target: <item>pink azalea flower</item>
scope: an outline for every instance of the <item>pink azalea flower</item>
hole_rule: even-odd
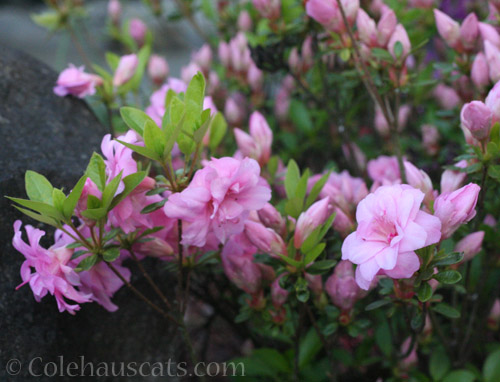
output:
[[[81,285],[80,277],[69,264],[73,251],[65,247],[66,243],[61,246],[54,245],[48,249],[41,247],[39,243],[41,237],[46,233],[29,225],[25,227],[29,242],[29,245],[22,240],[20,228],[22,224],[18,219],[14,224],[14,228],[15,234],[12,242],[15,249],[24,255],[26,259],[22,265],[21,270],[21,275],[23,282],[17,288],[29,283],[35,298],[38,302],[49,293],[55,297],[60,312],[67,311],[72,315],[81,308],[78,304],[70,304],[66,300],[71,300],[77,303],[83,303],[90,302],[91,295],[84,293],[74,288]]]
[[[325,285],[325,289],[333,303],[338,307],[345,310],[350,310],[358,299],[362,296],[363,292],[358,286],[356,282],[352,263],[348,261],[341,261],[335,268],[334,272],[328,279]]]
[[[56,95],[61,96],[72,95],[82,99],[86,96],[95,94],[95,87],[100,85],[102,83],[102,79],[97,75],[86,73],[84,71],[84,67],[75,67],[74,65],[70,64],[68,68],[62,71],[58,77],[56,85],[53,90]]]
[[[421,191],[406,185],[394,185],[390,186],[382,186],[359,203],[356,213],[358,229],[346,238],[342,246],[342,260],[349,260],[358,266],[356,270],[356,281],[361,288],[367,290],[371,282],[379,272],[395,279],[411,277],[420,267],[420,262],[415,250],[425,247],[438,242],[441,236],[441,221],[434,216],[420,210],[424,195]]]
[[[265,165],[269,160],[271,153],[271,147],[273,139],[273,134],[266,120],[262,114],[258,112],[254,112],[250,117],[249,126],[250,134],[249,134],[238,128],[233,129],[238,147],[243,156],[248,156],[258,161],[261,166]]]
[[[182,243],[200,247],[205,245],[207,235],[212,230],[220,243],[225,243],[231,235],[241,233],[244,228],[244,223],[250,211],[262,208],[271,197],[271,191],[269,186],[260,176],[260,167],[255,160],[248,158],[242,160],[226,157],[218,159],[213,159],[202,169],[196,172],[189,186],[180,193],[172,194],[165,206],[165,212],[168,217],[183,220],[184,224]]]

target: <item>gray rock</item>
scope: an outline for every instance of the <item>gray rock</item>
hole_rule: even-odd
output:
[[[30,287],[26,285],[15,292],[15,288],[21,281],[19,270],[24,258],[12,248],[13,222],[20,218],[27,224],[37,225],[33,221],[17,212],[3,196],[25,197],[24,184],[24,172],[29,169],[42,173],[56,186],[69,190],[81,175],[92,152],[98,151],[102,135],[107,132],[97,121],[84,102],[70,97],[61,98],[54,95],[52,89],[57,76],[50,68],[25,54],[0,47],[0,199],[0,267],[1,271],[0,294],[0,381],[30,381],[28,366],[30,361],[36,357],[42,357],[44,363],[58,360],[57,356],[64,356],[64,363],[79,361],[83,355],[85,362],[93,362],[96,368],[98,362],[166,362],[176,347],[176,342],[172,341],[172,329],[156,314],[123,287],[113,300],[120,308],[116,313],[109,313],[96,304],[84,304],[76,316],[59,313],[54,298],[48,295],[39,303],[35,302]],[[18,359],[22,364],[22,371],[16,376],[8,375],[6,368],[9,359]],[[139,289],[150,295],[150,290],[144,280],[136,277],[134,281]],[[36,360],[34,370],[39,371],[42,361]],[[46,235],[45,244],[50,246],[50,234]],[[55,377],[59,381],[71,380],[71,378]],[[37,378],[37,380],[54,380],[54,378]]]

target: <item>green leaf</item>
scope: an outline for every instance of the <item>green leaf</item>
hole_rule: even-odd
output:
[[[189,155],[193,152],[195,143],[192,136],[195,131],[200,125],[201,114],[203,110],[203,106],[205,87],[205,80],[202,74],[198,72],[191,80],[186,91],[184,100],[185,104],[185,118],[182,130],[178,137],[177,142],[181,151],[186,155]]]
[[[500,165],[491,165],[488,170],[488,176],[494,179],[498,182],[500,182]]]
[[[290,265],[296,268],[301,268],[302,264],[301,262],[295,260],[290,257],[280,254],[279,253],[280,258]]]
[[[314,128],[314,124],[311,117],[309,109],[305,104],[301,102],[296,99],[292,99],[290,104],[289,111],[289,118],[300,131],[306,132],[310,132]]]
[[[309,208],[316,200],[321,191],[329,178],[329,177],[331,173],[330,171],[325,174],[315,183],[310,192],[306,200],[305,209]]]
[[[423,326],[424,322],[424,315],[421,313],[423,312],[419,312],[413,316],[410,323],[411,327],[414,331],[418,331]]]
[[[105,57],[109,67],[114,71],[117,69],[120,59],[121,58],[117,55],[111,52],[106,52]]]
[[[322,349],[322,344],[320,339],[315,329],[311,327],[304,337],[300,344],[299,349],[299,368],[303,368],[304,366],[309,365]]]
[[[307,265],[311,263],[316,260],[317,257],[322,254],[326,246],[326,243],[321,243],[317,245],[312,249],[312,250],[306,253],[304,260],[304,264]]]
[[[92,268],[96,263],[99,257],[95,254],[91,254],[93,255],[87,257],[80,261],[78,265],[75,269],[76,272],[86,271]]]
[[[87,179],[87,175],[83,175],[80,179],[66,199],[63,204],[63,214],[66,219],[70,219],[72,216],[81,195]]]
[[[449,265],[456,264],[462,261],[464,257],[464,253],[462,252],[454,252],[449,254],[445,257],[432,262],[433,267],[438,266],[445,266]]]
[[[227,123],[222,113],[217,112],[212,119],[210,127],[209,144],[210,149],[213,153],[218,146],[221,142],[225,135],[227,130]]]
[[[393,58],[391,54],[385,49],[377,48],[373,48],[371,51],[371,52],[374,57],[384,61],[391,62],[393,62]]]
[[[375,330],[375,341],[378,346],[385,356],[389,357],[391,354],[393,346],[392,343],[392,338],[388,320],[382,320],[378,325]]]
[[[394,53],[397,58],[400,58],[402,56],[403,52],[403,46],[401,42],[399,41],[397,41],[394,46]]]
[[[80,257],[81,256],[86,254],[90,252],[87,250],[77,250],[79,251],[75,251],[71,257],[71,260],[73,260]],[[78,245],[81,246],[81,245],[82,244]]]
[[[313,275],[318,274],[323,274],[330,270],[332,268],[337,264],[337,260],[322,260],[314,263],[306,269],[306,272]]]
[[[106,209],[109,207],[115,195],[119,185],[122,178],[123,170],[106,185],[104,190],[102,194],[102,207]]]
[[[453,319],[459,318],[460,316],[460,312],[455,309],[447,304],[443,303],[439,303],[439,304],[433,306],[432,309],[438,313],[439,313],[446,317]]]
[[[108,262],[112,262],[116,260],[120,255],[120,249],[117,247],[113,247],[106,249],[105,252],[104,251],[103,256],[104,261]]]
[[[443,382],[472,382],[476,379],[475,374],[468,370],[454,370],[445,377],[442,381]]]
[[[119,195],[115,196],[111,204],[109,209],[112,209],[134,190],[144,179],[147,175],[146,171],[142,171],[135,173],[131,174],[122,179],[125,186],[123,191]]]
[[[157,210],[163,207],[167,201],[169,199],[164,199],[160,201],[155,203],[153,203],[148,205],[141,210],[141,214],[147,214]]]
[[[25,184],[26,192],[30,200],[41,202],[49,204],[52,204],[53,187],[51,184],[44,176],[33,171],[27,170],[25,176]]]
[[[59,13],[55,11],[47,11],[36,14],[32,14],[31,17],[34,23],[51,31],[57,30],[61,25],[61,19]]]
[[[13,206],[17,209],[26,215],[36,220],[49,225],[59,228],[61,225],[55,220],[49,217],[38,214],[30,210],[25,209],[17,206]]]
[[[96,185],[100,191],[103,191],[106,183],[106,173],[105,169],[106,167],[102,156],[94,152],[91,158],[86,170],[86,174]]]
[[[100,207],[100,208],[87,209],[87,210],[81,212],[82,216],[88,219],[95,220],[99,220],[105,217],[108,211],[107,208]]]
[[[435,279],[444,284],[454,284],[460,281],[462,278],[461,274],[457,271],[453,270],[446,270],[441,272],[440,272],[432,277]]]
[[[447,373],[450,369],[451,365],[450,360],[447,355],[443,348],[439,347],[431,353],[429,364],[429,370],[430,374],[434,381],[438,381],[442,379]]]
[[[500,381],[500,350],[498,350],[488,355],[483,366],[483,372],[484,382],[496,382]]]
[[[117,139],[118,142],[134,151],[135,152],[147,158],[157,161],[161,162],[161,159],[156,152],[146,147],[130,144]]]
[[[127,126],[135,131],[140,135],[143,136],[144,127],[147,122],[155,123],[148,115],[141,110],[131,107],[121,107],[120,112],[121,116]]]
[[[379,300],[368,304],[365,308],[365,310],[368,311],[374,310],[386,305],[391,304],[391,301],[389,300]]]
[[[297,197],[293,197],[286,201],[285,206],[285,213],[290,216],[294,218],[298,218],[301,213],[303,209],[303,200]]]
[[[143,136],[145,145],[145,147],[157,154],[158,158],[162,159],[167,141],[167,139],[164,133],[154,122],[146,121],[144,128],[144,132]]]
[[[298,167],[296,162],[292,158],[288,164],[285,179],[285,189],[288,200],[295,196],[295,192],[297,188],[298,183],[300,179],[300,171]]]
[[[430,285],[426,282],[425,282],[420,285],[420,286],[417,291],[417,294],[419,301],[424,302],[428,301],[432,296],[433,291]]]
[[[286,373],[290,372],[290,366],[287,360],[278,350],[269,348],[263,348],[254,350],[252,354],[252,358],[258,359],[267,364],[275,370],[280,371],[278,372]]]
[[[58,221],[62,219],[63,217],[61,212],[53,206],[49,204],[44,203],[37,201],[22,199],[18,198],[6,197],[10,200],[24,207],[26,207],[43,215],[49,218],[52,218]]]
[[[66,197],[64,193],[60,189],[54,188],[53,191],[52,196],[53,204],[56,209],[61,212],[61,215],[63,212],[63,204],[66,199]]]

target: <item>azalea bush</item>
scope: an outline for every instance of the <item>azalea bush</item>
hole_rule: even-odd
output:
[[[397,381],[492,382],[500,380],[500,243],[498,237],[500,210],[500,2],[412,0],[331,0],[175,1],[175,8],[153,0],[144,2],[159,23],[175,23],[184,18],[206,41],[176,78],[170,75],[167,59],[155,53],[154,29],[139,19],[124,20],[121,14],[126,2],[108,1],[109,22],[103,32],[117,42],[117,51],[105,53],[107,68],[90,62],[77,32],[86,21],[83,1],[52,0],[48,10],[33,19],[53,33],[69,34],[80,49],[86,67],[68,66],[54,84],[54,96],[82,97],[109,131],[78,182],[69,191],[55,187],[42,174],[26,171],[26,199],[10,197],[15,207],[34,220],[55,228],[52,247],[43,248],[39,241],[46,231],[15,221],[13,245],[24,257],[19,288],[28,283],[37,301],[51,294],[60,312],[72,314],[94,302],[121,318],[112,296],[121,288],[129,288],[145,307],[143,316],[158,314],[180,331],[190,366],[206,357],[185,311],[191,306],[204,306],[223,319],[245,346],[232,358],[245,364],[245,376],[251,380],[338,381]],[[131,272],[140,272],[150,285],[148,292],[131,285]],[[142,263],[150,257],[163,276],[152,278]],[[176,291],[166,290],[168,280],[176,280]]]

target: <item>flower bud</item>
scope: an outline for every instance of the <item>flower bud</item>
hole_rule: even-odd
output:
[[[453,170],[445,170],[441,177],[441,192],[442,194],[446,193],[450,193],[456,190],[461,187],[467,176],[468,175],[464,172]],[[454,165],[456,167],[463,168],[467,167],[467,161],[463,160]]]
[[[315,295],[320,295],[323,291],[323,287],[321,275],[314,275],[307,273],[305,273],[305,278],[307,282],[308,286]]]
[[[406,57],[411,50],[411,43],[404,27],[402,24],[398,24],[395,29],[388,43],[388,49],[394,58],[396,58],[395,47],[396,43],[399,42],[402,44],[403,49],[401,57]]]
[[[126,55],[121,57],[113,78],[113,85],[117,87],[122,85],[129,81],[134,75],[138,64],[138,59],[136,54]]]
[[[301,69],[301,59],[297,47],[293,47],[290,53],[288,60],[288,65],[290,69],[293,73],[300,73]]]
[[[500,323],[500,299],[497,298],[494,302],[493,306],[488,316],[488,327],[493,330],[498,330]]]
[[[500,82],[499,82],[494,85],[494,86],[490,91],[488,95],[485,100],[485,103],[488,108],[492,111],[493,115],[492,123],[500,122]]]
[[[424,203],[427,205],[433,200],[433,187],[432,182],[429,176],[424,171],[419,169],[411,163],[407,161],[404,161],[404,165],[408,184],[415,188],[420,189],[425,195]]]
[[[281,13],[281,0],[251,0],[254,6],[263,18],[267,18],[271,20],[279,18]]]
[[[463,106],[460,117],[462,126],[470,131],[473,137],[479,141],[484,141],[488,139],[492,123],[492,118],[493,116],[491,111],[482,101],[473,101]]]
[[[153,83],[159,86],[164,82],[168,76],[169,72],[169,67],[168,63],[165,58],[157,55],[152,55],[149,60],[148,65],[148,73]]]
[[[424,148],[430,156],[436,155],[439,150],[439,133],[436,127],[432,125],[422,125],[422,143]]]
[[[464,224],[470,221],[476,214],[475,208],[480,188],[479,186],[473,183],[469,183],[469,184],[451,193],[445,193],[438,196],[434,204],[435,211],[434,215],[440,219],[442,224],[442,239],[448,238],[458,229],[460,225]]]
[[[220,61],[223,66],[227,68],[230,66],[231,54],[229,44],[223,41],[219,44],[218,51],[218,56]]]
[[[497,224],[497,222],[494,216],[490,214],[487,214],[484,219],[483,223],[486,225],[491,226],[489,227],[495,228]]]
[[[343,260],[339,262],[335,269],[333,274],[327,279],[325,286],[326,291],[334,305],[344,310],[351,310],[353,307],[357,299],[359,299],[361,291],[355,280],[353,266],[350,261]]]
[[[245,233],[250,242],[260,250],[266,253],[271,254],[277,257],[281,254],[282,255],[286,255],[287,252],[286,245],[280,235],[270,228],[266,227],[260,223],[249,220],[245,223]]]
[[[500,49],[498,48],[489,41],[485,41],[484,45],[485,47],[485,54],[489,69],[489,73],[490,79],[494,82],[500,81]]]
[[[250,15],[247,10],[242,10],[244,11],[241,11],[238,17],[237,25],[239,30],[245,32],[249,31],[252,27],[252,20]]]
[[[263,73],[252,61],[248,69],[247,76],[247,80],[251,89],[255,92],[258,92],[262,90],[263,80]]]
[[[249,124],[249,128],[250,134],[256,143],[259,150],[259,154],[257,159],[261,166],[267,163],[271,155],[271,148],[273,140],[273,134],[266,120],[262,114],[258,112],[253,112],[250,117]]]
[[[357,16],[356,23],[359,35],[360,40],[368,46],[376,46],[377,42],[377,27],[375,22],[363,9],[359,9]]]
[[[204,73],[209,73],[212,62],[212,52],[210,47],[208,44],[204,44],[198,51],[194,53],[192,57],[192,61],[198,65],[202,70],[200,70]]]
[[[244,111],[240,105],[239,105],[234,96],[232,96],[226,100],[224,111],[224,114],[229,124],[234,126],[239,125],[242,123],[244,116]]]
[[[460,32],[460,27],[459,23],[454,20],[450,17],[438,9],[434,9],[434,14],[437,28],[440,35],[450,47],[455,48],[459,45]]]
[[[283,237],[286,233],[286,222],[285,220],[274,206],[270,203],[266,203],[264,207],[257,211],[258,216],[260,221],[267,227],[272,229]]]
[[[381,17],[377,25],[378,36],[377,37],[378,44],[382,47],[386,46],[396,27],[397,23],[397,19],[395,14],[393,10],[389,8],[383,12]]]
[[[311,205],[307,211],[301,213],[297,221],[295,231],[294,240],[294,244],[297,249],[301,247],[302,244],[313,231],[319,226],[325,223],[332,213],[332,208],[329,204],[329,197],[326,197]]]
[[[454,108],[460,104],[461,100],[459,96],[455,90],[451,87],[445,85],[441,83],[434,88],[433,94],[443,109],[450,110]]]
[[[479,32],[484,44],[487,40],[488,41],[495,46],[499,48],[500,48],[500,35],[497,31],[494,26],[491,25],[486,23],[480,22],[478,26],[479,30]]]
[[[119,0],[110,0],[108,3],[108,15],[111,21],[114,25],[118,25],[120,21],[122,10],[121,4]]]
[[[476,46],[476,41],[479,35],[478,22],[477,16],[473,13],[470,13],[465,19],[462,23],[460,30],[460,38],[461,46],[467,51],[472,51]]]
[[[454,251],[457,252],[464,252],[464,257],[463,262],[468,261],[473,259],[481,250],[482,244],[484,237],[484,231],[479,231],[470,234],[466,236],[458,242],[455,246]]]
[[[472,81],[476,87],[480,90],[482,90],[488,85],[490,81],[489,74],[489,67],[487,62],[486,57],[483,52],[479,52],[476,56],[473,62],[471,69],[471,77]]]
[[[144,43],[147,31],[147,27],[143,21],[137,18],[135,18],[130,20],[129,29],[129,33],[132,38],[137,44],[140,48]]]

